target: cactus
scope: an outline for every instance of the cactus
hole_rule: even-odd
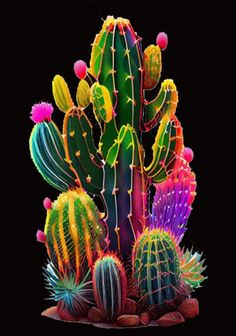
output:
[[[45,180],[51,185],[62,192],[53,204],[48,198],[44,200],[47,216],[44,233],[38,229],[37,240],[46,245],[50,261],[45,271],[46,280],[54,300],[59,302],[58,312],[64,309],[68,316],[83,316],[93,303],[93,290],[97,306],[92,311],[99,311],[99,318],[104,315],[107,321],[113,321],[122,314],[127,294],[133,295],[146,305],[158,307],[162,312],[177,306],[181,299],[199,286],[205,278],[202,274],[205,268],[200,254],[179,247],[187,227],[187,223],[195,196],[196,180],[189,164],[193,157],[191,149],[184,147],[182,127],[176,115],[178,92],[172,79],[166,79],[159,85],[162,68],[162,52],[167,46],[167,34],[161,33],[157,36],[156,45],[151,44],[142,52],[141,38],[135,33],[128,19],[108,17],[93,41],[89,69],[82,59],[74,63],[74,71],[79,80],[76,95],[77,107],[73,100],[68,85],[62,76],[56,75],[52,82],[52,91],[57,108],[64,113],[62,134],[52,120],[53,106],[47,103],[33,105],[31,119],[36,123],[30,136],[30,152],[34,163]],[[94,136],[89,107],[92,106],[96,125],[100,128],[99,140]],[[155,136],[154,144],[144,144],[145,134],[152,130]],[[146,99],[145,90],[158,90],[151,102]],[[152,155],[149,162],[145,160],[146,148],[152,146]],[[155,194],[153,200],[150,192],[155,186]],[[102,209],[99,213],[95,203]],[[140,320],[136,315],[135,323]]]
[[[180,252],[176,241],[172,235],[165,231],[160,229],[156,229],[150,230],[146,229],[139,237],[135,243],[132,254],[133,270],[133,275],[139,289],[140,299],[149,305],[153,305],[157,304],[161,307],[163,307],[170,302],[175,300],[177,298],[178,288],[180,284],[180,269],[179,256]]]
[[[120,260],[116,256],[111,254],[101,255],[96,261],[94,265],[93,274],[93,281],[94,293],[97,306],[102,311],[105,316],[106,320],[111,321],[115,320],[117,316],[121,314],[125,304],[127,293],[127,283],[125,271],[123,266]]]
[[[60,194],[57,200],[52,204],[52,208],[47,210],[47,217],[44,232],[46,236],[46,245],[49,256],[53,264],[60,273],[64,275],[69,275],[72,271],[75,275],[75,281],[79,282],[80,278],[84,276],[85,271],[88,267],[92,267],[95,252],[99,252],[105,247],[104,242],[105,234],[104,227],[99,220],[99,214],[93,201],[86,193],[78,191],[70,191]]]

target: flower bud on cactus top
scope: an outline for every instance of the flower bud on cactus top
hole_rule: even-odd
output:
[[[162,32],[158,34],[156,40],[156,44],[163,50],[165,50],[167,46],[168,42],[168,37],[166,33]]]
[[[79,79],[84,79],[86,77],[87,73],[87,68],[86,64],[83,60],[79,60],[75,62],[74,67],[74,71],[76,75]]]

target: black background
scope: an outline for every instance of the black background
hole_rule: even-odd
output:
[[[45,300],[48,294],[44,289],[42,270],[47,258],[46,252],[41,244],[37,243],[35,237],[36,230],[44,228],[45,212],[41,202],[45,196],[55,199],[59,194],[40,177],[31,161],[28,148],[28,140],[33,124],[29,117],[31,106],[35,103],[41,101],[53,102],[51,90],[51,82],[54,75],[59,73],[66,79],[73,95],[78,82],[73,72],[73,64],[78,59],[83,59],[89,64],[91,44],[102,23],[101,18],[105,19],[107,15],[121,16],[129,18],[134,28],[143,39],[143,48],[154,42],[158,32],[165,31],[169,37],[169,45],[163,53],[163,67],[162,78],[174,78],[179,92],[179,103],[177,113],[184,130],[185,145],[193,148],[195,156],[192,167],[196,174],[198,185],[196,198],[183,244],[189,247],[193,245],[196,250],[203,251],[208,265],[206,273],[209,277],[195,295],[199,299],[200,309],[200,316],[183,324],[170,329],[156,328],[122,331],[112,331],[102,330],[103,335],[141,335],[149,333],[192,335],[202,333],[217,324],[213,310],[218,310],[221,304],[216,287],[218,280],[214,233],[213,225],[216,231],[217,224],[213,216],[217,207],[215,191],[215,178],[213,172],[215,119],[211,114],[218,113],[211,100],[215,72],[213,52],[215,44],[215,19],[211,11],[195,2],[188,2],[184,5],[161,1],[111,1],[79,1],[18,2],[14,7],[15,16],[11,23],[14,27],[14,33],[9,33],[9,41],[14,44],[14,53],[10,55],[12,63],[15,90],[12,100],[17,102],[13,111],[16,140],[15,145],[15,159],[17,163],[12,175],[17,181],[18,196],[15,211],[11,215],[15,218],[14,223],[18,223],[12,234],[16,239],[14,256],[13,299],[9,301],[11,310],[18,312],[10,315],[11,319],[17,318],[17,325],[22,332],[38,332],[71,335],[100,334],[101,330],[88,326],[69,324],[47,319],[40,316],[41,311],[50,306],[51,302]],[[61,125],[63,117],[62,112],[56,111],[52,118]],[[13,323],[8,323],[8,329],[15,327]]]

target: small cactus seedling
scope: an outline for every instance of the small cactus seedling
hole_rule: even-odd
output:
[[[93,42],[89,67],[82,59],[74,63],[74,73],[79,80],[74,101],[64,78],[60,74],[53,77],[52,90],[56,106],[65,115],[61,132],[52,119],[53,105],[43,102],[32,106],[31,118],[35,124],[30,137],[30,151],[33,162],[44,179],[61,193],[54,203],[48,197],[43,202],[47,215],[44,232],[38,230],[36,236],[39,242],[45,244],[50,260],[44,271],[52,297],[58,304],[57,312],[62,319],[74,320],[87,315],[95,324],[102,321],[113,326],[127,327],[150,324],[152,307],[157,307],[162,314],[177,309],[182,300],[190,297],[193,290],[199,287],[205,278],[202,274],[204,268],[201,254],[179,247],[185,232],[195,196],[196,182],[190,164],[193,158],[193,150],[184,146],[183,130],[176,114],[178,91],[172,79],[166,79],[159,83],[161,77],[163,52],[169,43],[166,33],[157,34],[156,44],[151,44],[142,52],[142,41],[127,19],[108,16]],[[153,130],[155,142],[146,144],[144,134]],[[157,90],[152,101],[147,100],[146,90]],[[149,161],[144,158],[150,145],[153,153]],[[100,131],[95,138],[93,122]],[[154,199],[149,192],[155,188]],[[190,306],[185,303],[185,310]],[[93,120],[90,113],[94,114]]]

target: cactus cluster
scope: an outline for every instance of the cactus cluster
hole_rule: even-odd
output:
[[[148,314],[153,307],[164,312],[177,307],[205,278],[202,274],[205,268],[200,254],[179,246],[184,235],[194,199],[196,186],[195,176],[189,165],[192,158],[192,151],[184,146],[182,127],[175,113],[178,101],[178,92],[173,80],[167,79],[162,82],[155,98],[149,102],[145,97],[145,91],[155,89],[160,80],[162,68],[162,52],[167,46],[167,36],[163,33],[158,35],[156,45],[152,44],[142,51],[141,39],[133,29],[128,19],[108,17],[93,42],[89,69],[81,59],[74,64],[74,71],[79,80],[76,95],[76,105],[73,100],[67,83],[62,76],[56,75],[52,82],[52,90],[56,106],[65,114],[61,132],[52,120],[53,106],[48,103],[35,104],[32,109],[31,118],[35,123],[30,139],[30,151],[33,162],[44,179],[61,193],[53,203],[48,198],[43,202],[47,212],[44,232],[37,232],[37,239],[45,244],[50,261],[44,269],[47,285],[51,292],[51,297],[58,302],[58,313],[62,319],[76,319],[87,315],[96,322],[103,320],[121,326],[132,326],[149,323],[151,318]],[[143,142],[143,133],[152,131],[156,132],[150,163],[145,162],[145,150],[150,144]],[[94,142],[93,126],[89,117],[89,105],[93,110],[95,120],[100,130],[98,146]],[[150,196],[150,186],[155,186],[154,200]],[[100,197],[99,205],[104,210],[98,210],[96,203]]]

